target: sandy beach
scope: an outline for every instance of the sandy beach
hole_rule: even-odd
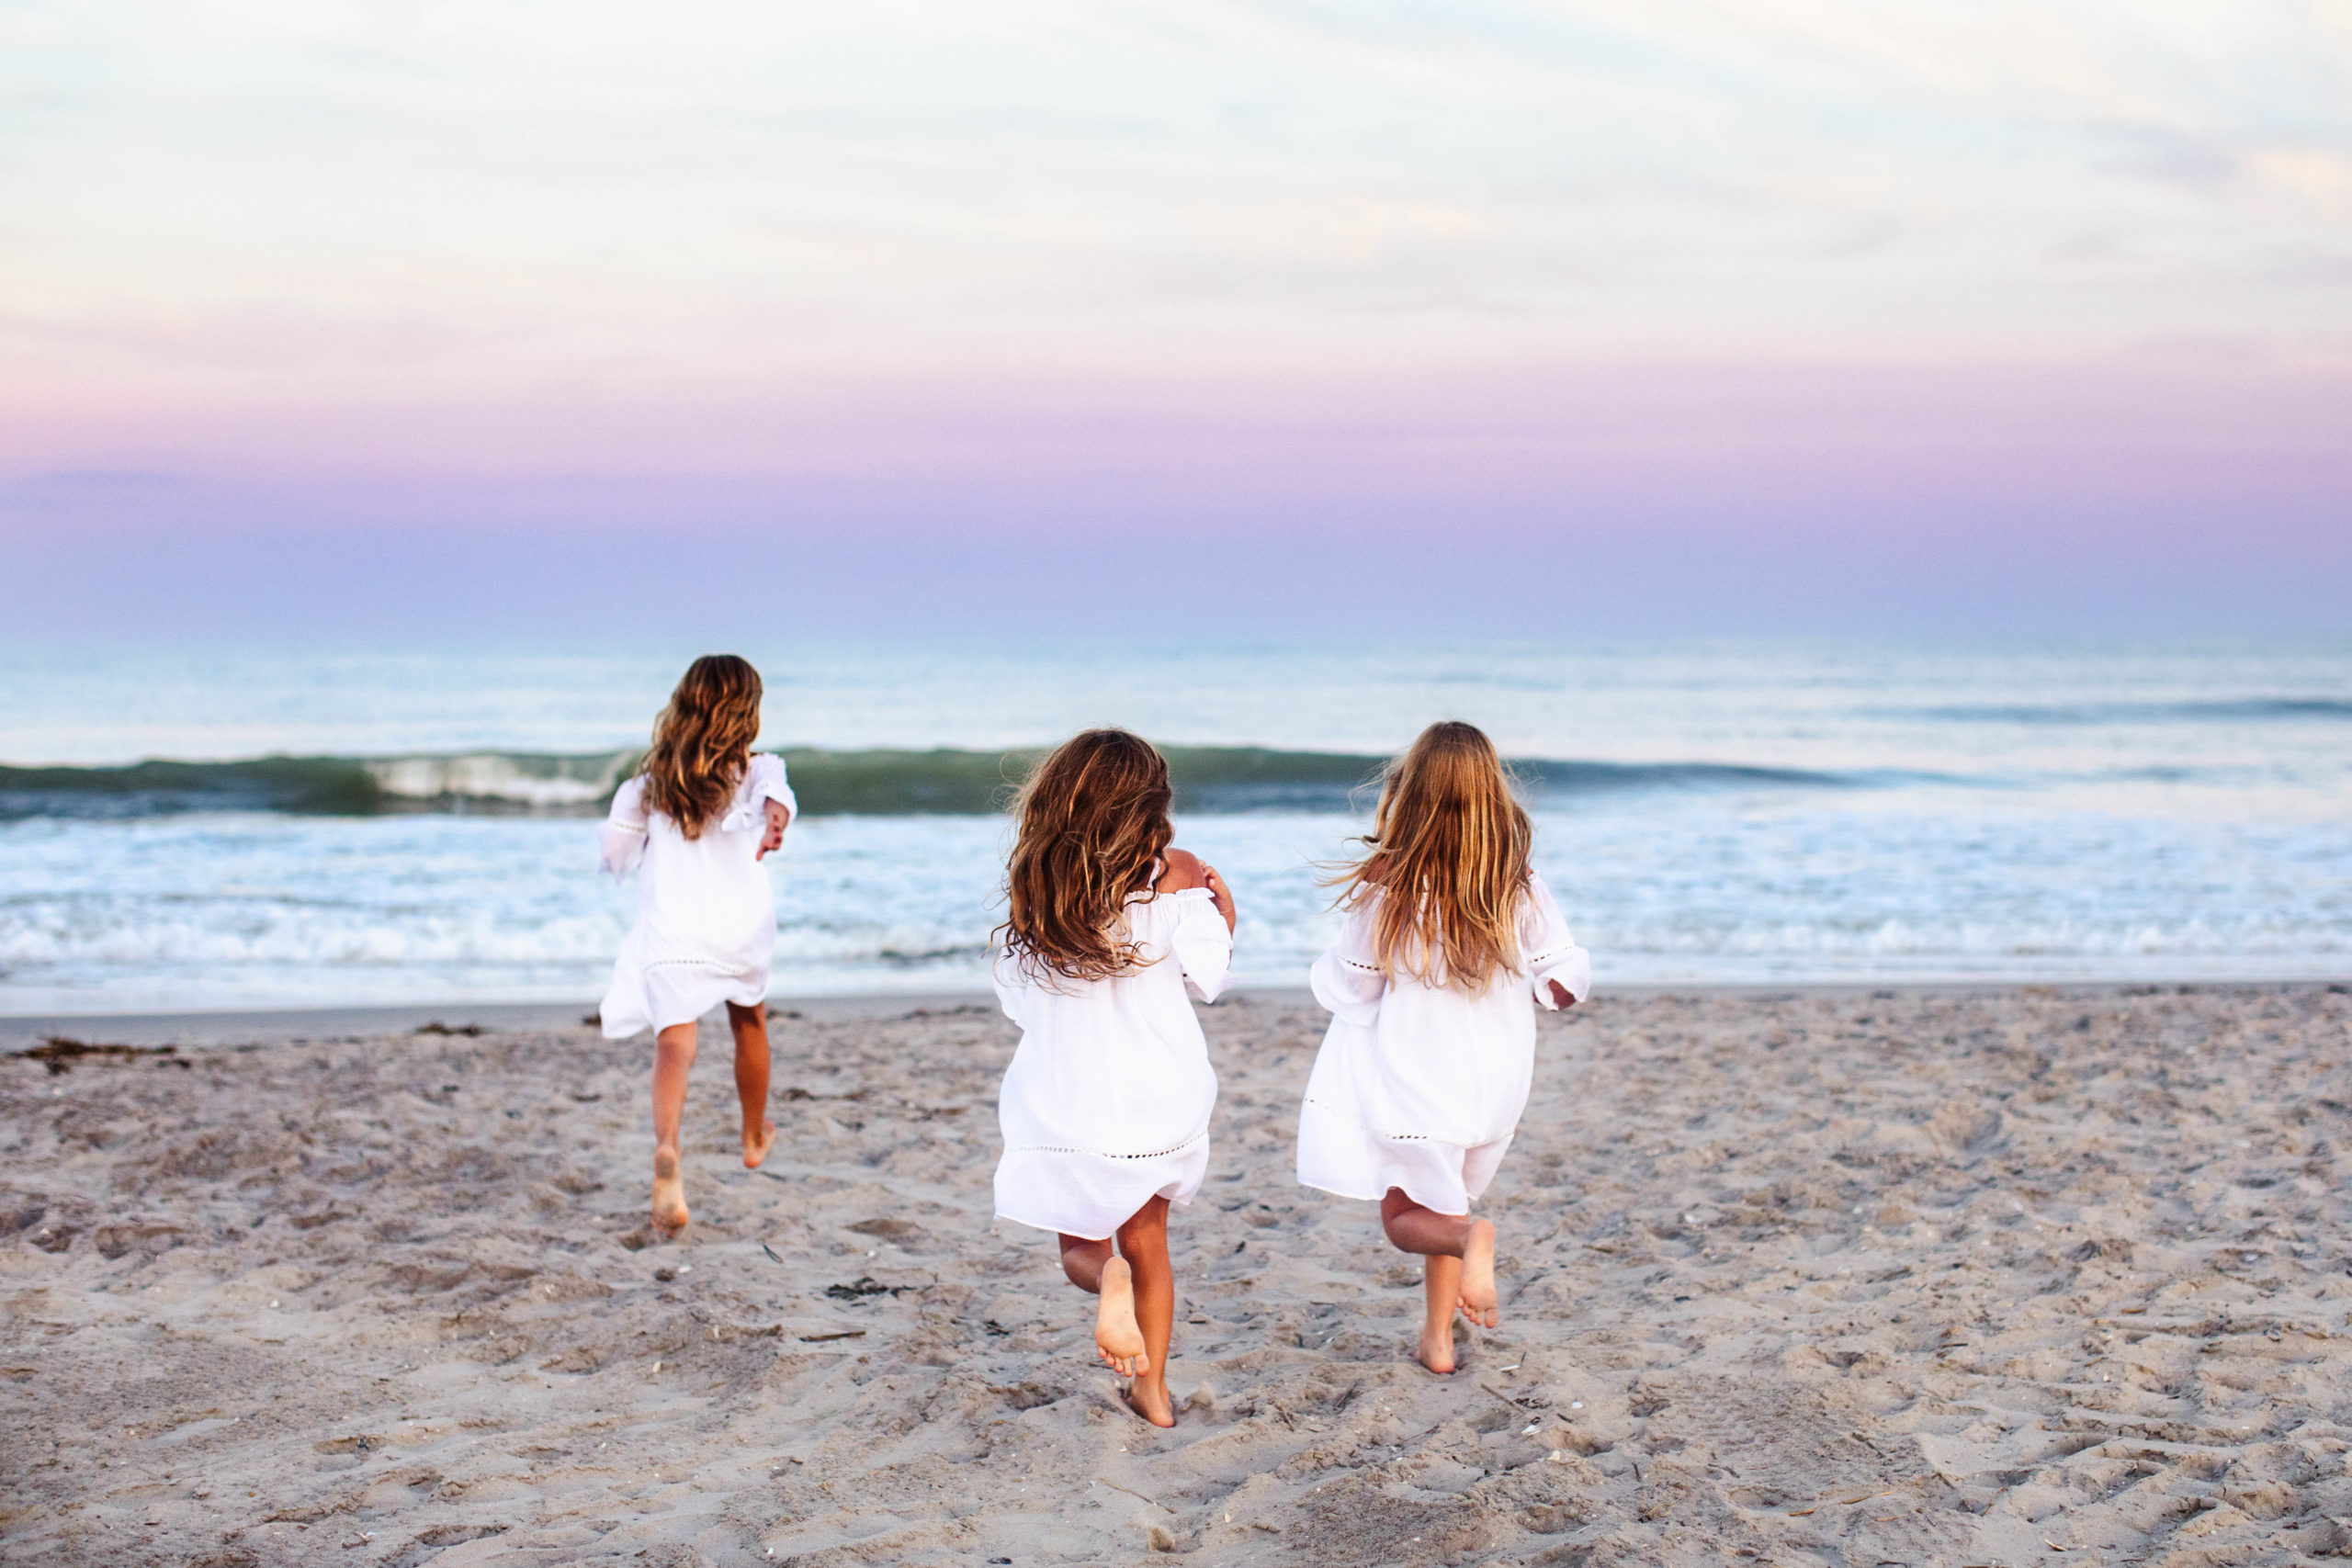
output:
[[[708,1029],[688,1117],[693,1227],[683,1245],[647,1245],[647,1050],[558,1019],[295,1041],[250,1031],[149,1029],[131,1052],[6,1058],[0,1557],[26,1563],[1096,1563],[1184,1553],[1204,1563],[2282,1563],[2352,1551],[2352,1213],[2339,1179],[2352,1133],[2352,993],[2310,986],[1609,997],[1544,1024],[1534,1100],[1485,1211],[1502,1231],[1503,1325],[1464,1335],[1464,1370],[1442,1381],[1410,1361],[1418,1270],[1382,1244],[1372,1211],[1292,1182],[1293,1117],[1323,1018],[1294,997],[1240,997],[1204,1012],[1223,1087],[1209,1187],[1171,1227],[1181,1288],[1172,1433],[1135,1420],[1091,1355],[1089,1302],[1059,1281],[1051,1238],[990,1222],[995,1089],[1013,1033],[987,1008],[875,1004],[776,1017],[778,1151],[757,1174],[737,1162],[723,1030]]]

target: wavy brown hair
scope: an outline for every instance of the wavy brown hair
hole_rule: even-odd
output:
[[[1382,967],[1435,985],[1459,985],[1475,993],[1484,991],[1497,975],[1520,968],[1517,919],[1529,883],[1532,824],[1512,793],[1510,777],[1488,736],[1467,722],[1433,723],[1385,771],[1373,830],[1361,840],[1370,852],[1332,879],[1344,888],[1339,905],[1352,911],[1378,896],[1374,948]]]
[[[1020,829],[1007,871],[1008,918],[995,933],[1005,947],[1036,968],[1079,982],[1107,978],[1132,970],[1142,962],[1129,938],[1123,908],[1129,897],[1151,884],[1154,868],[1173,838],[1169,810],[1172,796],[1166,761],[1148,741],[1120,728],[1082,731],[1039,761],[1012,803]]]
[[[689,666],[655,724],[651,747],[642,763],[645,806],[670,817],[684,838],[695,840],[725,808],[749,765],[751,745],[759,732],[763,682],[752,663],[736,655],[719,654],[699,657]]]

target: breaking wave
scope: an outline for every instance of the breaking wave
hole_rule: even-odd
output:
[[[640,755],[634,750],[579,754],[492,752],[380,758],[277,757],[222,761],[152,761],[110,767],[0,767],[0,819],[133,818],[235,810],[341,816],[425,811],[574,816],[599,813]],[[784,754],[804,812],[812,816],[983,815],[1001,809],[1038,750],[786,750]],[[1369,807],[1385,759],[1370,755],[1243,748],[1167,748],[1178,811],[1211,815],[1271,810],[1346,810]],[[1890,773],[1841,773],[1714,763],[1629,763],[1533,759],[1512,763],[1527,793],[1538,798],[1659,791],[1842,789],[1908,783],[1914,776]]]

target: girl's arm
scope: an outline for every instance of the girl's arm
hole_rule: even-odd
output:
[[[1375,1025],[1387,987],[1387,976],[1380,966],[1373,942],[1374,901],[1368,901],[1349,913],[1338,942],[1317,961],[1310,973],[1310,985],[1317,1002],[1343,1021],[1365,1029]]]
[[[1171,847],[1163,854],[1164,869],[1155,890],[1165,894],[1205,887],[1210,892],[1213,904],[1225,921],[1228,934],[1235,931],[1238,916],[1233,896],[1214,867],[1208,865],[1191,852]]]
[[[605,822],[600,829],[600,870],[616,877],[628,874],[641,863],[647,840],[647,816],[642,802],[642,776],[625,781],[616,791]]]
[[[1528,899],[1522,910],[1519,933],[1539,1005],[1554,1011],[1579,1003],[1589,994],[1592,981],[1589,953],[1576,942],[1543,878],[1530,874]]]
[[[1171,848],[1165,852],[1162,874],[1154,892],[1168,895],[1204,889],[1210,893],[1210,910],[1200,909],[1196,901],[1188,901],[1170,942],[1192,993],[1203,1001],[1214,1001],[1228,984],[1235,911],[1232,896],[1213,869],[1187,852]]]
[[[752,756],[743,786],[742,804],[729,811],[721,826],[730,830],[743,830],[758,826],[763,836],[754,859],[759,859],[780,847],[784,832],[797,811],[797,800],[789,785],[783,758],[769,752]]]

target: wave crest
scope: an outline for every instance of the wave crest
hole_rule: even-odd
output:
[[[242,809],[329,816],[429,811],[585,816],[600,812],[641,754],[635,750],[582,754],[483,752],[377,758],[283,757],[207,762],[153,761],[116,767],[0,768],[0,819],[127,818]],[[799,749],[783,752],[805,813],[827,816],[985,815],[1002,809],[1041,750],[831,750]],[[1371,755],[1236,748],[1165,748],[1181,813],[1229,814],[1272,810],[1359,811],[1369,807],[1385,759]],[[1512,763],[1527,793],[1539,799],[1606,792],[1844,788],[1904,782],[1893,774],[1848,774],[1718,763],[1645,764],[1533,759]]]

